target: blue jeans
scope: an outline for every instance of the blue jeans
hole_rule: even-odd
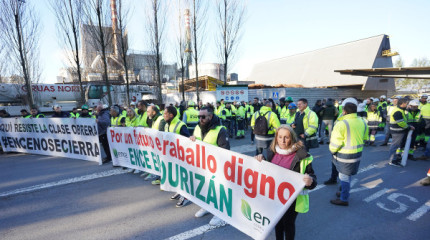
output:
[[[341,173],[339,173],[339,177],[341,184],[340,200],[345,201],[343,202],[348,202],[350,194],[349,195],[350,189],[351,176],[346,175]]]

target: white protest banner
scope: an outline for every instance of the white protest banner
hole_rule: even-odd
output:
[[[160,145],[163,137],[162,132],[148,128],[138,127],[108,127],[107,134],[108,140],[112,157],[112,162],[114,166],[121,166],[140,170],[157,175],[161,175],[159,165],[160,159],[159,152],[154,150],[156,145]]]
[[[114,160],[114,164],[149,171],[149,167],[161,169],[161,189],[180,193],[194,203],[214,214],[241,231],[255,239],[265,239],[302,190],[304,186],[303,175],[264,161],[260,163],[252,157],[240,154],[211,145],[198,140],[194,142],[189,139],[176,134],[160,132],[145,128],[109,128],[108,135],[111,148],[116,149],[118,155],[124,155],[118,160]]]
[[[72,118],[40,118],[36,119],[22,118],[2,118],[0,121],[0,133],[2,149],[6,152],[18,152],[45,155],[65,157],[97,162],[101,164],[100,146],[98,137],[97,126],[95,119],[83,118],[74,119]]]

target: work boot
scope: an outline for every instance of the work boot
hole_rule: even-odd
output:
[[[398,167],[402,167],[402,164],[401,166],[400,161],[397,161],[395,160],[391,162],[388,164],[394,166]]]
[[[347,206],[350,204],[346,201],[343,201],[338,198],[336,199],[329,200],[331,201],[329,202],[335,205],[343,206]]]

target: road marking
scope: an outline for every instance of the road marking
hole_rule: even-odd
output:
[[[228,225],[227,224],[219,226],[212,226],[208,224],[199,227],[179,234],[166,239],[167,240],[186,240],[213,230],[222,226]],[[244,148],[243,146],[235,147],[234,147],[230,150],[234,151],[239,152],[237,151],[245,150],[245,152],[249,152],[249,147],[254,145],[243,145],[247,148]],[[360,174],[370,170],[377,167],[377,164],[373,164],[359,170],[357,174]],[[319,190],[327,186],[323,184],[319,185],[318,185],[313,189],[308,191],[310,192],[308,193],[313,192]]]
[[[245,144],[247,145],[242,145],[234,147],[233,146],[230,150],[234,152],[243,153],[255,151],[256,148],[255,145],[249,144]]]
[[[226,223],[218,226],[212,226],[208,224],[204,225],[194,229],[184,232],[166,239],[167,240],[184,240],[189,239],[194,237],[208,232],[213,230],[224,226],[227,225]]]
[[[389,192],[390,191],[394,191],[394,189],[389,189],[385,188],[371,195],[363,200],[364,201],[368,203],[376,199]]]
[[[73,178],[66,179],[54,182],[47,183],[28,187],[0,193],[0,197],[7,197],[18,194],[30,192],[48,188],[58,186],[65,185],[67,184],[80,182],[106,177],[122,174],[127,173],[127,171],[120,169],[113,169],[115,170],[111,170],[92,174],[82,176]]]
[[[421,217],[427,212],[430,210],[430,200],[428,201],[414,212],[407,217],[407,219],[412,220],[410,221],[415,221]]]

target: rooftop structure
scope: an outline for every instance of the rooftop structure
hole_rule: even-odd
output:
[[[363,90],[394,90],[395,86],[394,79],[390,77],[377,77],[342,75],[334,70],[351,69],[387,68],[393,66],[391,57],[396,54],[391,54],[389,38],[386,34],[337,45],[304,53],[272,60],[255,65],[248,79],[250,81],[255,81],[256,84],[274,85],[285,84],[294,84],[301,85],[306,88],[323,87],[351,87],[360,88]]]

